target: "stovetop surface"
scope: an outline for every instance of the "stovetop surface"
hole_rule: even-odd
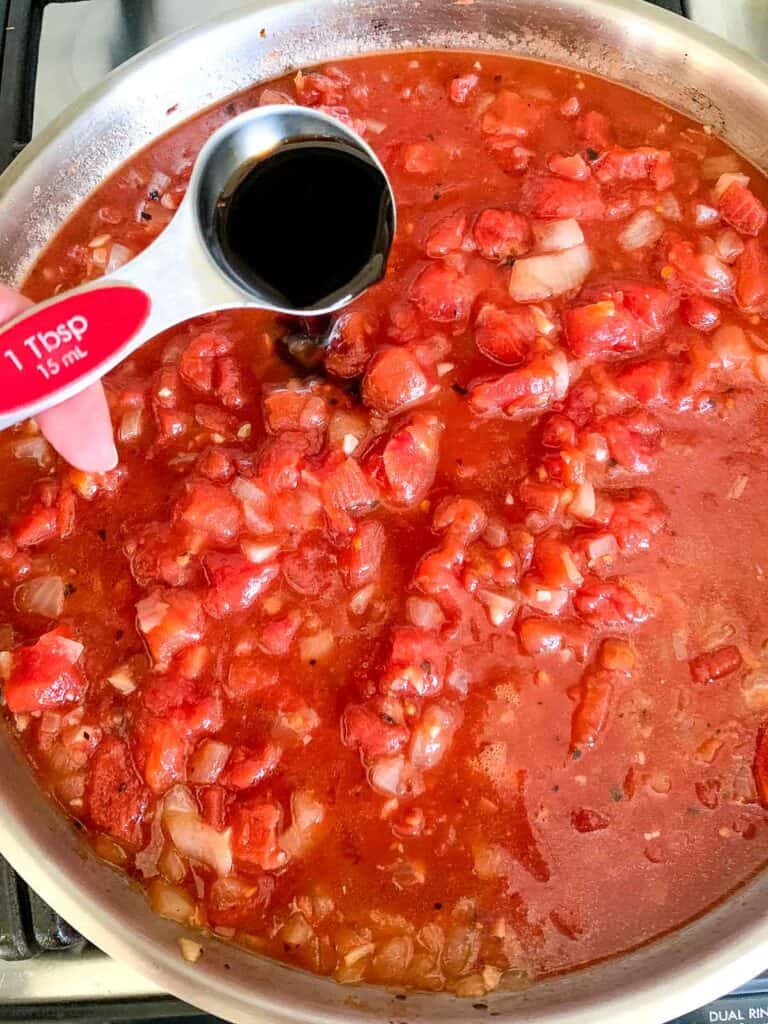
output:
[[[110,959],[86,943],[34,895],[0,861],[0,1024],[8,1022],[88,1021],[108,1024],[112,1021],[212,1022],[216,1019],[165,995],[159,988],[128,967]],[[244,0],[84,0],[60,5],[55,3],[45,7],[34,102],[34,130],[39,131],[85,90],[103,79],[106,73],[136,53],[165,36],[241,6]],[[768,0],[651,0],[660,6],[679,11],[681,6],[692,20],[768,60]],[[676,1024],[710,1024],[722,1021],[768,1021],[768,973],[729,996],[681,1018]]]

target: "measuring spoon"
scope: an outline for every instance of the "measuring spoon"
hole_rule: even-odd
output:
[[[280,313],[311,317],[331,313],[345,306],[383,276],[395,228],[395,205],[390,183],[376,155],[360,137],[340,121],[316,110],[290,105],[259,106],[228,121],[209,138],[197,158],[184,199],[167,227],[144,251],[112,273],[42,303],[14,319],[0,331],[0,430],[75,395],[160,332],[198,315],[225,309],[255,307]]]

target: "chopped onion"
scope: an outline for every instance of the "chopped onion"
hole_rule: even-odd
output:
[[[591,253],[586,245],[582,244],[559,253],[540,255],[517,260],[512,267],[509,282],[509,292],[512,298],[520,302],[536,302],[557,296],[581,286],[592,266]]]
[[[165,601],[155,593],[137,602],[136,606],[138,626],[146,636],[164,621],[170,607]]]
[[[118,430],[119,440],[124,443],[129,443],[138,439],[141,435],[143,427],[143,410],[139,408],[127,410],[121,418]]]
[[[111,234],[105,233],[91,239],[87,244],[89,248],[94,249],[102,248],[111,241]]]
[[[42,468],[46,468],[51,464],[53,456],[53,450],[42,435],[14,439],[11,444],[11,452],[16,459],[32,459]]]
[[[725,173],[738,173],[742,165],[742,161],[735,153],[731,152],[716,156],[705,157],[701,162],[700,166],[700,170],[702,178],[707,181],[712,181],[718,178]]]
[[[493,626],[500,627],[514,616],[518,606],[515,600],[488,590],[478,591],[478,597],[486,608],[489,621]]]
[[[261,564],[274,559],[280,550],[280,545],[274,542],[258,541],[251,538],[244,538],[241,542],[241,549],[247,560],[254,564]]]
[[[299,646],[301,659],[306,662],[321,660],[331,653],[334,647],[334,637],[331,629],[325,629],[311,636],[305,637],[300,640]]]
[[[743,685],[743,693],[744,701],[750,709],[756,709],[763,710],[768,708],[768,671],[763,669],[759,669],[749,674],[744,680]]]
[[[554,377],[554,392],[555,398],[559,399],[564,398],[568,391],[570,380],[570,371],[566,355],[562,350],[555,350],[549,357],[549,365]]]
[[[409,756],[412,764],[420,768],[433,768],[440,762],[449,748],[459,721],[457,713],[446,706],[438,704],[432,704],[425,709],[419,722],[413,732],[409,749]]]
[[[170,811],[166,808],[163,813],[163,821],[171,840],[178,851],[183,855],[205,864],[221,876],[229,874],[232,868],[231,829],[219,832],[199,817],[197,813],[178,811]]]
[[[679,201],[673,193],[667,192],[660,196],[656,206],[657,211],[667,220],[674,221],[680,221],[682,218],[682,212]]]
[[[216,740],[208,738],[203,740],[192,755],[189,765],[189,781],[199,785],[215,783],[226,765],[231,752],[231,746]]]
[[[178,943],[181,955],[184,960],[191,963],[195,963],[199,960],[203,953],[203,948],[200,943],[183,936],[178,938]]]
[[[720,327],[715,333],[712,340],[712,351],[719,361],[720,365],[725,369],[737,368],[749,364],[754,353],[743,329],[735,324],[728,324]]]
[[[570,503],[568,509],[571,515],[578,519],[587,520],[594,518],[596,507],[595,493],[593,485],[589,481],[585,481],[577,486],[574,497]]]
[[[284,92],[267,86],[262,92],[259,98],[258,106],[273,105],[295,105],[295,101],[291,96]]]
[[[110,685],[119,692],[126,695],[135,691],[136,685],[131,667],[127,664],[123,664],[116,669],[106,678]]]
[[[618,236],[618,242],[623,251],[634,251],[654,243],[660,238],[665,229],[664,222],[658,214],[651,210],[644,209],[637,212],[628,222]]]
[[[733,263],[740,256],[744,249],[744,242],[740,235],[732,228],[726,228],[719,232],[715,239],[715,250],[716,254],[719,258],[727,263]]]
[[[196,903],[185,890],[177,886],[171,885],[160,879],[156,879],[149,885],[148,892],[149,901],[153,910],[161,916],[183,924],[188,924],[194,919],[196,912]]]
[[[63,579],[59,576],[43,576],[24,581],[14,590],[14,604],[18,611],[56,619],[63,613],[65,596]]]
[[[536,252],[541,253],[559,252],[580,245],[584,242],[584,235],[578,222],[574,218],[559,220],[548,220],[532,221],[532,227]]]
[[[748,187],[750,181],[749,177],[741,173],[723,173],[718,178],[713,188],[713,193],[718,200],[730,186],[733,182],[737,182],[743,186]]]
[[[177,811],[182,812],[197,813],[197,804],[190,790],[182,784],[178,784],[173,787],[166,794],[163,800],[163,811]]]
[[[315,932],[302,913],[298,912],[292,915],[283,927],[278,934],[279,940],[287,946],[294,947],[300,947],[306,944],[315,937]]]
[[[365,128],[373,134],[380,134],[386,129],[387,125],[386,123],[372,118],[369,118],[364,120]]]
[[[352,596],[349,602],[349,607],[351,612],[358,616],[364,614],[370,604],[375,592],[375,585],[371,583],[357,590]]]
[[[437,629],[444,621],[444,615],[439,605],[432,598],[410,597],[406,603],[406,612],[410,621],[414,626],[425,629]]]
[[[0,680],[6,680],[9,678],[13,664],[13,654],[9,651],[2,651],[0,654]]]
[[[396,982],[400,981],[408,968],[413,957],[413,941],[409,935],[399,935],[387,939],[380,943],[372,963],[372,967],[380,981],[390,980]]]
[[[110,248],[109,253],[105,267],[105,274],[109,274],[123,266],[133,258],[135,254],[133,250],[120,243],[114,243]]]
[[[161,193],[167,188],[171,181],[170,177],[162,171],[156,170],[153,173],[147,185],[146,190],[148,195],[154,192]]]
[[[312,794],[306,791],[295,791],[291,798],[292,822],[289,828],[285,830],[280,838],[280,846],[290,858],[298,857],[306,853],[316,837],[316,828],[323,822],[325,815],[325,807]]]
[[[710,226],[719,220],[719,213],[717,209],[706,204],[700,203],[694,204],[694,220],[697,227],[706,227]]]

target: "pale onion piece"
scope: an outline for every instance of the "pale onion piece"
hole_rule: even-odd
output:
[[[557,325],[545,312],[539,305],[533,305],[528,308],[530,308],[534,318],[535,329],[537,333],[545,337],[548,337],[557,331]]]
[[[107,243],[111,241],[111,235],[107,233],[96,236],[87,243],[89,248],[94,249],[104,247]]]
[[[455,666],[449,673],[446,681],[448,686],[464,696],[468,692],[470,680],[469,674],[464,670]]]
[[[753,710],[761,710],[768,709],[768,671],[764,670],[758,669],[747,676],[744,680],[742,686],[743,699],[748,707]]]
[[[127,695],[135,691],[136,684],[131,667],[127,664],[123,664],[114,670],[107,678],[107,682],[115,689],[122,694]]]
[[[753,371],[756,377],[763,383],[768,383],[768,353],[757,353],[753,360]]]
[[[9,678],[13,664],[13,654],[9,651],[2,651],[0,654],[0,680],[6,681]]]
[[[742,165],[742,161],[736,154],[731,152],[716,156],[705,157],[701,162],[700,167],[700,172],[703,180],[709,181],[713,181],[717,179],[722,175],[728,173],[738,173]]]
[[[668,192],[659,197],[656,207],[657,212],[667,220],[674,221],[680,221],[682,218],[682,212],[679,201],[674,194]]]
[[[168,881],[175,883],[181,882],[186,877],[187,871],[187,867],[184,861],[178,853],[170,844],[166,844],[158,860],[158,866],[163,877]]]
[[[177,784],[170,789],[163,798],[162,805],[162,811],[175,811],[196,814],[198,810],[196,801],[190,790],[184,784]]]
[[[504,847],[494,844],[477,843],[473,848],[474,870],[480,878],[486,880],[503,877],[509,874],[514,864],[514,859]]]
[[[172,885],[160,879],[154,879],[148,887],[148,894],[150,905],[154,912],[165,918],[184,924],[190,924],[195,917],[196,911],[196,903],[186,891],[178,886]]]
[[[549,365],[554,377],[554,394],[557,399],[564,398],[567,393],[570,381],[570,371],[566,355],[562,350],[555,350],[549,357]]]
[[[311,636],[304,637],[300,640],[299,647],[301,659],[306,662],[313,661],[318,661],[327,657],[334,650],[334,637],[331,629],[325,629]]]
[[[351,612],[356,615],[362,615],[367,609],[375,592],[375,585],[371,583],[361,588],[352,595],[349,602],[349,607]]]
[[[258,106],[273,105],[295,105],[295,100],[286,92],[269,87],[267,87],[262,92],[259,98]]]
[[[306,853],[316,837],[316,828],[323,822],[325,815],[325,807],[310,793],[306,791],[295,791],[291,797],[292,817],[292,824],[285,830],[280,838],[280,847],[291,858],[299,857]]]
[[[371,942],[367,942],[353,948],[343,955],[343,961],[345,966],[350,967],[371,955],[375,950],[375,945]]]
[[[372,962],[372,967],[380,980],[389,980],[396,981],[402,979],[413,957],[413,939],[407,935],[399,935],[387,939],[378,945],[376,953]]]
[[[257,508],[261,509],[266,508],[268,501],[267,495],[265,491],[253,481],[243,476],[236,476],[231,485],[231,491],[239,500],[245,504],[250,504]]]
[[[137,602],[136,607],[138,625],[142,632],[147,635],[164,621],[170,607],[169,604],[156,595],[151,595]]]
[[[719,219],[719,213],[716,208],[706,204],[700,203],[694,204],[694,221],[697,227],[708,227],[716,223]]]
[[[749,187],[750,179],[748,176],[741,173],[723,173],[718,178],[713,188],[713,193],[718,200],[735,181],[745,187]]]
[[[165,173],[156,169],[152,174],[146,188],[148,195],[154,192],[162,193],[167,188],[172,179]]]
[[[736,478],[726,494],[726,500],[737,500],[741,498],[745,490],[749,480],[748,474],[740,474]]]
[[[216,782],[227,763],[232,749],[228,744],[208,738],[201,742],[192,755],[189,765],[189,781],[198,785],[212,784]]]
[[[18,459],[29,459],[34,461],[42,468],[50,466],[53,456],[53,450],[41,434],[29,437],[17,438],[12,441],[10,446],[12,455]]]
[[[568,507],[569,513],[577,519],[585,520],[589,520],[594,517],[596,508],[596,503],[594,487],[590,481],[584,481],[577,486],[573,498]]]
[[[46,618],[57,619],[63,614],[65,597],[62,577],[50,575],[37,577],[23,582],[16,587],[13,598],[16,609],[23,613],[39,615]]]
[[[133,259],[135,252],[128,247],[120,243],[115,243],[110,247],[105,269],[105,274],[111,273],[117,270]]]
[[[496,548],[503,547],[509,541],[509,533],[507,528],[503,521],[491,516],[488,521],[481,538],[492,548]]]
[[[629,252],[639,250],[656,242],[661,236],[665,229],[664,222],[656,212],[644,208],[633,215],[619,234],[617,240],[620,247],[625,251]]]
[[[62,717],[61,713],[50,710],[45,710],[40,719],[40,730],[45,733],[52,734],[58,733],[61,727]]]
[[[754,353],[743,329],[735,324],[729,324],[719,327],[712,339],[712,350],[722,368],[727,369],[737,368],[748,365],[752,360]]]
[[[584,240],[583,232],[577,220],[572,218],[559,220],[534,220],[531,225],[534,239],[534,248],[537,253],[547,253],[560,252],[582,244]]]
[[[200,959],[203,954],[203,948],[201,944],[189,938],[183,936],[178,938],[178,943],[181,955],[184,960],[190,963],[195,963]]]
[[[715,239],[715,251],[717,256],[726,263],[733,263],[740,256],[744,249],[744,242],[740,235],[732,228],[728,227],[720,231]]]
[[[155,810],[150,827],[150,837],[146,846],[135,855],[134,862],[136,869],[142,873],[145,880],[156,877],[159,872],[159,860],[166,845],[166,840],[162,825],[161,806]]]
[[[121,418],[118,430],[118,436],[120,441],[124,443],[130,443],[138,439],[141,435],[143,427],[143,410],[139,408],[127,410]]]
[[[436,629],[444,622],[444,615],[438,603],[431,598],[409,597],[406,603],[406,613],[412,625],[429,630]]]
[[[458,716],[453,710],[438,704],[432,704],[425,709],[419,722],[412,734],[409,750],[410,761],[417,767],[429,769],[434,767],[442,760],[450,746],[458,723]]]
[[[386,130],[387,124],[379,120],[371,118],[367,118],[364,122],[366,129],[374,134],[380,134]]]
[[[295,912],[287,921],[278,934],[279,940],[288,946],[295,947],[302,947],[312,940],[315,936],[315,932],[303,914],[299,912]]]
[[[369,772],[369,780],[373,789],[385,795],[399,796],[402,791],[402,783],[407,771],[406,761],[403,755],[396,755],[380,758],[374,763]]]
[[[220,876],[228,875],[232,870],[231,828],[220,832],[201,819],[198,814],[180,811],[169,811],[165,809],[163,815],[163,822],[170,838],[179,853],[208,866]]]
[[[280,552],[280,545],[275,542],[269,542],[265,540],[257,540],[245,537],[241,541],[241,549],[243,554],[248,561],[254,564],[262,564],[271,560]]]
[[[592,266],[592,257],[587,246],[583,244],[562,252],[535,256],[517,260],[511,270],[509,282],[509,294],[515,300],[521,302],[536,302],[555,297],[581,286]]]
[[[485,606],[490,623],[498,628],[515,616],[518,605],[515,600],[488,590],[480,590],[477,595],[481,603]]]
[[[57,652],[63,654],[71,664],[75,664],[81,656],[84,650],[84,645],[67,637],[61,636],[57,636],[56,641]]]
[[[733,287],[734,279],[734,275],[732,269],[717,258],[714,254],[706,253],[701,253],[698,258],[700,268],[703,274],[710,279],[710,281],[723,291],[728,291]]]
[[[328,426],[328,441],[331,446],[340,445],[345,453],[350,456],[369,431],[368,423],[360,414],[345,410],[338,410],[331,416]]]

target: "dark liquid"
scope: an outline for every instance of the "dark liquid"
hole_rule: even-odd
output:
[[[392,209],[385,181],[379,170],[361,156],[334,143],[309,141],[286,145],[239,174],[220,199],[217,209],[217,234],[225,259],[247,285],[272,293],[282,305],[304,310],[320,305],[355,282],[355,287],[368,285],[382,276],[392,228]]]

